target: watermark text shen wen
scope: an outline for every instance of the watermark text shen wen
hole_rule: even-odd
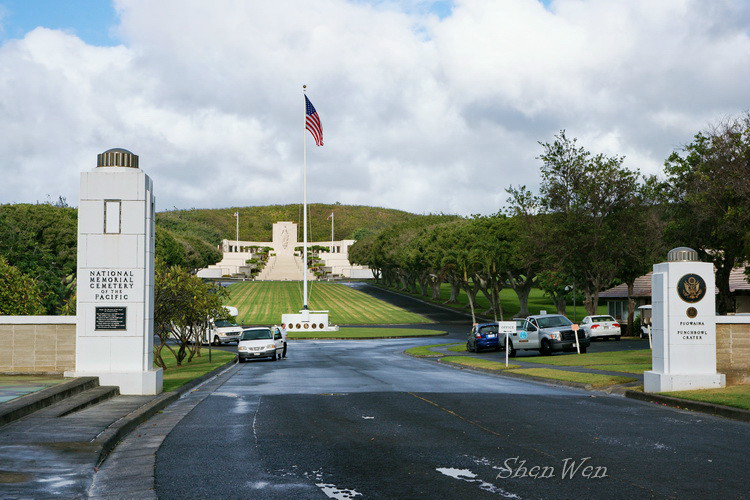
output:
[[[527,465],[527,460],[521,460],[519,456],[505,459],[503,466],[497,476],[498,479],[519,478],[545,479],[558,477],[558,471],[555,466]],[[584,479],[600,479],[609,477],[607,474],[607,467],[589,465],[587,463],[592,457],[586,457],[577,461],[572,458],[567,458],[563,459],[560,470],[560,477],[563,479],[573,479],[576,477],[580,477]]]

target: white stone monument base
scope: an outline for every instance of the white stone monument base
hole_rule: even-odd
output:
[[[678,391],[702,389],[722,388],[726,386],[726,382],[725,375],[720,373],[712,374],[669,374],[650,371],[644,372],[644,392],[652,393]]]
[[[162,393],[163,383],[163,372],[162,368],[158,368],[143,372],[85,372],[73,371],[64,373],[64,377],[99,377],[99,384],[102,386],[118,386],[121,395],[156,395]]]
[[[336,325],[329,325],[328,320],[328,311],[319,311],[303,310],[298,314],[282,314],[282,323],[284,323],[288,332],[310,332],[321,331],[325,332],[338,331],[339,327]]]

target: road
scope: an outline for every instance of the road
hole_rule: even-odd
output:
[[[521,498],[750,498],[750,427],[743,423],[662,407],[595,392],[542,385],[452,368],[401,354],[410,345],[435,343],[434,339],[368,341],[307,341],[290,343],[289,359],[281,361],[255,361],[234,367],[225,382],[188,413],[167,436],[156,455],[156,492],[160,499],[219,498],[375,498],[443,498],[448,499]]]

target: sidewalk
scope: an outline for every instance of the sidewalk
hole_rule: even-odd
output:
[[[181,394],[212,377],[234,362],[231,362],[173,391],[154,396],[116,396],[78,410],[75,406],[75,395],[0,426],[0,499],[21,498],[86,498],[97,467],[118,442],[139,425],[179,398]],[[0,410],[32,407],[47,394],[53,394],[59,387],[55,386],[0,404]]]
[[[38,391],[65,381],[62,376],[28,375],[2,375],[0,378],[0,404],[34,392]]]

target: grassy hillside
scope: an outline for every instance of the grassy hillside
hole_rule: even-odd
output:
[[[197,209],[162,212],[157,215],[157,223],[166,229],[200,237],[216,244],[223,238],[235,239],[235,212],[240,212],[239,240],[254,241],[271,241],[273,223],[281,221],[291,221],[298,224],[301,240],[302,223],[301,225],[302,211],[301,204],[295,204],[217,209]],[[394,224],[420,216],[399,210],[375,207],[332,204],[309,204],[308,211],[310,234],[310,241],[329,241],[331,236],[331,222],[328,218],[333,211],[335,222],[335,239],[359,239],[368,234],[377,232]]]
[[[374,298],[368,295],[341,284],[315,282],[311,284],[309,299],[310,310],[329,310],[329,323],[341,325],[429,323],[428,319]],[[237,307],[239,311],[238,320],[243,324],[280,324],[282,314],[298,312],[302,304],[302,282],[244,282],[229,286],[230,297],[225,304]]]

